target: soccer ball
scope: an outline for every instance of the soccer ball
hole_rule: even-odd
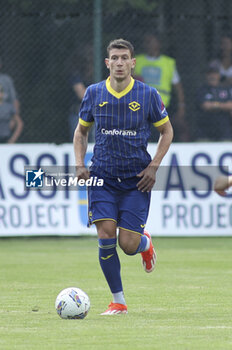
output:
[[[88,296],[85,292],[78,288],[74,287],[70,287],[63,290],[59,293],[56,299],[55,303],[55,307],[58,314],[61,318],[66,319],[82,319],[86,317],[89,311],[90,307],[90,300]]]

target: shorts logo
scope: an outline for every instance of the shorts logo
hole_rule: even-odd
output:
[[[143,228],[145,227],[145,223],[143,226],[141,223],[140,227]]]
[[[26,187],[30,188],[32,187],[36,188],[40,188],[43,187],[43,176],[44,172],[41,169],[37,170],[26,170],[26,180],[25,178],[26,184],[25,182]]]
[[[109,103],[106,101],[103,102],[98,105],[101,107],[102,107],[107,104]]]
[[[140,109],[140,104],[138,102],[134,101],[130,103],[129,102],[129,107],[132,111],[136,111]]]

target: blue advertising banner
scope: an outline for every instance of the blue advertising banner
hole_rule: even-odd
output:
[[[0,236],[71,235],[96,234],[95,227],[87,228],[88,214],[87,192],[84,187],[75,183],[74,177],[71,181],[72,187],[66,186],[66,178],[53,177],[58,168],[61,175],[70,174],[70,169],[74,169],[75,164],[72,144],[55,145],[51,144],[18,144],[16,145],[0,145]],[[232,173],[232,143],[183,143],[172,145],[157,173],[157,180],[153,190],[149,216],[146,227],[152,235],[163,236],[232,236],[232,193],[228,192],[228,197],[221,197],[212,191],[214,179],[219,175]],[[90,165],[94,145],[89,145],[86,156],[86,165]],[[155,155],[156,145],[151,143],[148,150],[151,155]],[[46,177],[46,172],[49,167],[54,170]]]

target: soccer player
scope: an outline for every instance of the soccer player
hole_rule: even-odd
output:
[[[232,186],[232,175],[228,176],[219,176],[216,180],[214,184],[214,191],[220,195],[222,196],[226,196],[226,194],[225,190]]]
[[[131,43],[122,39],[111,41],[107,48],[108,56],[104,61],[111,75],[106,80],[88,87],[81,105],[78,124],[74,134],[74,146],[78,178],[87,179],[91,176],[104,179],[104,186],[100,189],[96,187],[91,187],[88,192],[89,208],[89,224],[95,224],[97,229],[99,244],[99,261],[108,284],[112,293],[113,301],[102,315],[125,314],[127,310],[120,273],[120,262],[116,251],[117,227],[119,231],[118,236],[119,245],[126,254],[131,255],[141,253],[143,266],[146,272],[152,272],[156,262],[156,255],[150,235],[144,231],[149,209],[151,191],[155,183],[157,170],[172,141],[173,135],[173,130],[161,98],[156,89],[132,78],[131,71],[135,66],[134,49]],[[87,147],[88,131],[93,123],[95,123],[95,144],[90,171],[84,166],[84,159]],[[152,160],[147,151],[147,147],[151,124],[154,124],[160,133],[156,154]]]

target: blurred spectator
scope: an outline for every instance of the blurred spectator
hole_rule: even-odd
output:
[[[210,66],[206,74],[206,81],[205,85],[200,88],[198,94],[198,102],[197,102],[199,109],[198,120],[197,124],[199,128],[199,140],[208,140],[212,141],[227,140],[231,140],[232,136],[232,89],[224,85],[220,82],[220,73],[219,68]]]
[[[177,71],[175,59],[161,53],[161,41],[158,34],[150,33],[146,33],[144,39],[144,46],[145,54],[136,55],[136,66],[134,72],[135,78],[141,80],[145,83],[156,88],[159,92],[166,107],[168,109],[171,100],[172,88],[173,86],[176,93],[177,99],[177,111],[173,117],[171,115],[171,120],[174,126],[175,135],[179,141],[189,141],[188,130],[185,118],[185,102],[183,89],[178,71]]]
[[[89,85],[93,83],[93,72],[92,51],[92,47],[87,44],[82,53],[80,50],[76,50],[67,61],[68,69],[67,67],[69,84],[72,90],[71,97],[69,115],[69,131],[70,141],[73,142],[73,137],[78,121],[78,117],[80,105],[85,93],[86,89]],[[89,135],[89,142],[94,142],[93,129],[95,128],[91,128]]]
[[[1,72],[2,67],[2,63],[0,58],[0,143],[15,143],[19,137],[23,129],[23,123],[20,117],[19,112],[19,102],[16,96],[16,93],[12,79],[8,75]]]
[[[210,66],[218,68],[221,76],[221,81],[228,85],[232,85],[232,38],[230,35],[224,34],[221,38],[220,47],[220,51],[217,59],[211,61]]]

